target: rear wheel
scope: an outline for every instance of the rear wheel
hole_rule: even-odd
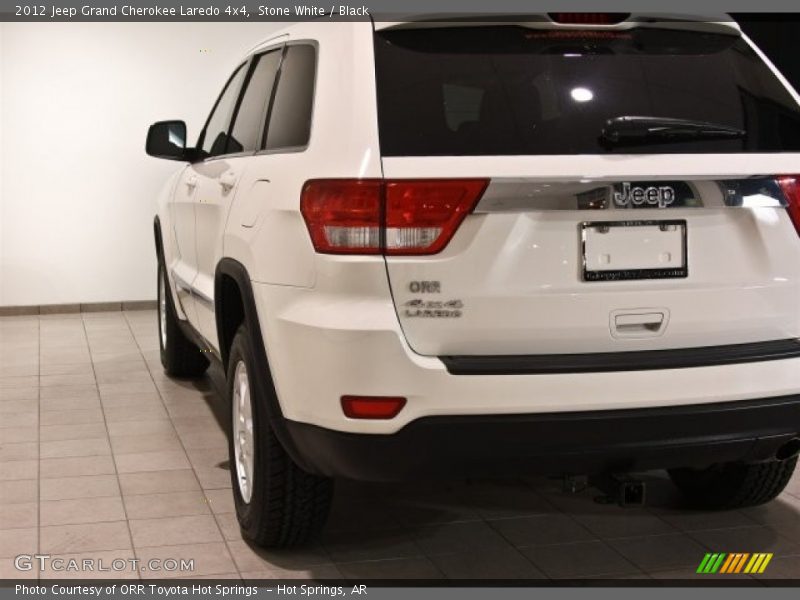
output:
[[[208,360],[196,345],[187,338],[179,326],[178,319],[169,290],[166,273],[163,264],[159,261],[158,274],[158,296],[157,300],[160,358],[166,373],[171,376],[192,378],[201,376],[206,370],[209,364]]]
[[[237,332],[230,351],[227,378],[228,397],[231,404],[232,425],[229,443],[230,468],[234,498],[238,520],[244,536],[259,545],[267,547],[287,547],[299,545],[312,539],[323,527],[329,511],[332,498],[333,484],[331,479],[310,474],[294,463],[277,438],[269,422],[265,407],[267,400],[263,395],[275,392],[254,379],[258,373],[254,360],[253,343],[243,325]]]
[[[691,504],[702,508],[713,509],[732,509],[759,505],[771,501],[781,493],[788,483],[794,471],[797,461],[797,456],[789,459],[758,463],[726,463],[701,470],[684,468],[670,470],[669,475],[678,488]]]

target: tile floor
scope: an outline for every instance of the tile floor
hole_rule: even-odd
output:
[[[648,475],[650,503],[646,509],[624,509],[595,503],[592,489],[575,496],[562,493],[559,482],[542,477],[501,483],[488,481],[392,485],[339,484],[329,525],[319,543],[293,551],[262,551],[251,548],[240,538],[231,498],[224,427],[225,410],[219,394],[223,374],[213,369],[199,382],[174,381],[164,376],[159,362],[154,311],[138,311],[0,318],[0,578],[53,577],[52,571],[16,571],[12,556],[38,552],[69,558],[101,558],[108,564],[112,559],[193,558],[196,570],[182,575],[240,578],[555,578],[690,578],[706,551],[774,552],[776,556],[763,578],[800,578],[800,479],[796,476],[781,498],[767,507],[723,513],[681,512],[673,490],[662,474]]]

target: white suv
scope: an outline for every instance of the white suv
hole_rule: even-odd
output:
[[[523,22],[439,23],[309,22],[295,25],[258,46],[238,65],[222,91],[194,147],[187,147],[183,121],[156,122],[148,134],[148,154],[186,162],[162,192],[154,227],[159,265],[159,325],[163,365],[172,376],[200,376],[211,359],[222,361],[232,410],[231,473],[238,516],[245,536],[263,545],[284,546],[305,541],[323,526],[335,477],[381,480],[531,473],[610,474],[664,467],[692,503],[712,508],[754,505],[775,498],[792,475],[800,441],[800,177],[800,107],[797,94],[733,23],[640,17],[562,14],[533,16]]]

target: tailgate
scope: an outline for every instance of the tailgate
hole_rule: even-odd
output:
[[[397,310],[407,341],[418,353],[429,355],[480,355],[598,352],[708,346],[800,337],[800,240],[784,207],[787,201],[775,177],[696,177],[588,179],[569,181],[531,177],[496,177],[443,252],[432,256],[387,257],[388,273]],[[411,160],[385,160],[387,177],[400,178],[414,168]],[[450,159],[440,170],[455,175],[459,161]],[[475,159],[462,159],[466,171],[475,173]]]
[[[385,258],[397,313],[410,347],[424,355],[489,355],[603,352],[681,348],[776,340],[800,337],[800,240],[786,207],[797,195],[784,175],[800,173],[800,117],[796,96],[737,31],[689,31],[667,23],[627,24],[622,28],[494,26],[384,30],[376,32],[376,77],[381,153],[386,181],[483,178],[489,182],[481,198],[440,252]],[[665,129],[626,130],[617,138],[604,134],[613,122],[665,124]]]

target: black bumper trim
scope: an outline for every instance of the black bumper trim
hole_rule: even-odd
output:
[[[800,434],[800,394],[769,399],[657,408],[535,414],[425,417],[412,422],[394,434],[359,434],[342,432],[287,420],[287,430],[304,468],[315,473],[368,481],[390,481],[448,477],[513,475],[543,473],[594,473],[606,471],[621,472],[676,467],[703,467],[720,462],[769,460],[787,442]]]
[[[787,339],[773,341],[742,344],[677,349],[599,353],[523,355],[461,356],[439,356],[450,375],[520,375],[601,372],[616,372],[716,366],[795,358],[800,357],[800,339]]]

